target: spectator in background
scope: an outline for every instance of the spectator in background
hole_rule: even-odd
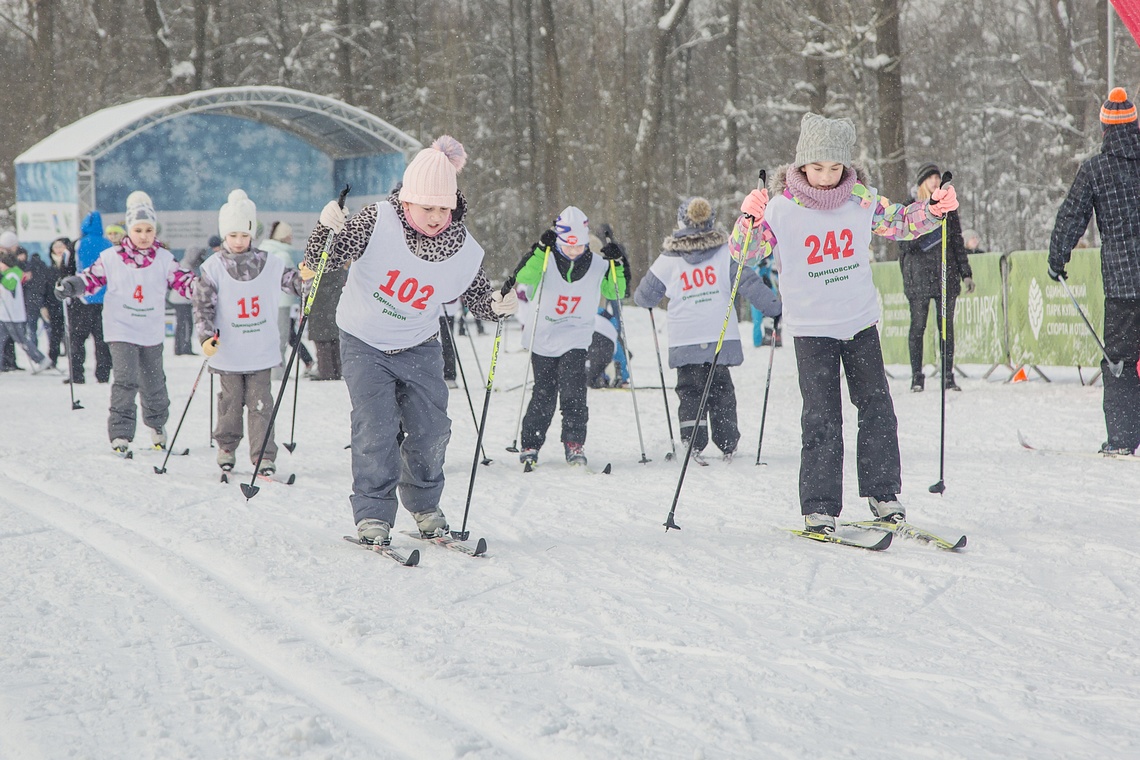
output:
[[[73,356],[69,357],[70,377],[64,382],[85,383],[86,340],[90,336],[94,340],[95,358],[95,378],[100,383],[106,383],[110,380],[112,364],[110,350],[103,336],[103,304],[106,288],[102,287],[94,293],[81,298],[72,299],[69,310],[70,346]],[[82,236],[76,245],[75,268],[79,270],[87,269],[97,261],[102,251],[113,246],[104,235],[101,214],[94,210],[84,220],[81,226]]]
[[[26,314],[23,288],[25,275],[11,249],[11,242],[15,240],[15,233],[5,232],[0,238],[0,245],[6,249],[0,253],[0,352],[11,342],[19,343],[28,356],[33,374],[37,374],[50,366],[50,360],[40,352],[34,343],[27,339],[26,334],[27,315]]]
[[[306,373],[312,380],[342,380],[342,373],[339,331],[336,321],[336,314],[342,292],[348,279],[349,266],[347,263],[343,268],[325,269],[312,305],[307,323],[309,339],[314,342],[316,349],[316,370]]]
[[[39,327],[45,294],[49,294],[54,282],[50,280],[50,270],[38,253],[30,254],[23,248],[19,246],[16,251],[16,263],[24,272],[24,297],[26,316],[26,339],[38,348],[39,344]]]
[[[1058,210],[1050,243],[1048,275],[1055,280],[1062,280],[1073,249],[1084,234],[1095,209],[1097,226],[1102,241],[1101,266],[1104,294],[1104,352],[1115,362],[1123,362],[1123,371],[1119,377],[1114,376],[1107,361],[1102,361],[1103,409],[1108,439],[1100,448],[1104,455],[1133,455],[1140,444],[1140,378],[1137,373],[1140,356],[1140,235],[1140,206],[1136,203],[1140,195],[1140,137],[1136,108],[1122,88],[1114,88],[1100,110],[1103,134],[1101,151],[1081,164],[1067,196]]]
[[[971,254],[984,253],[988,252],[981,244],[980,236],[973,228],[962,232],[963,241],[967,254]]]
[[[923,354],[924,336],[929,314],[930,300],[934,300],[936,317],[940,323],[942,304],[942,234],[940,225],[931,231],[913,240],[899,242],[899,261],[902,272],[905,295],[910,305],[909,353],[912,372],[911,392],[924,391]],[[956,300],[964,286],[966,294],[972,293],[975,287],[965,247],[957,209],[946,213],[947,253],[946,302],[946,376],[942,379],[947,390],[960,391],[953,374],[954,342],[954,309]],[[915,197],[907,201],[907,205],[919,201],[929,201],[933,192],[941,188],[941,171],[936,164],[926,164],[918,171]],[[937,333],[941,344],[941,327]]]
[[[301,300],[299,296],[282,292],[279,297],[277,322],[283,363],[282,367],[274,368],[272,375],[273,380],[279,380],[288,359],[288,350],[300,339],[296,334],[295,325],[300,316]],[[281,260],[286,269],[298,268],[304,254],[293,247],[294,240],[291,225],[282,221],[275,221],[270,225],[270,237],[260,243],[259,248]],[[307,370],[312,369],[313,359],[302,342],[298,347],[298,356]]]
[[[103,234],[112,245],[112,246],[120,244],[119,243],[126,234],[125,228],[120,224],[116,223],[106,227]]]
[[[75,274],[75,259],[72,241],[67,237],[61,237],[53,241],[49,249],[51,264],[44,292],[42,316],[49,326],[48,356],[52,367],[56,367],[66,335],[66,322],[63,303],[56,299],[52,293],[55,283],[67,276]]]
[[[15,345],[16,341],[12,340],[4,343],[3,347],[0,351],[0,371],[23,370],[16,362]],[[5,231],[0,237],[0,259],[11,255],[13,265],[15,262],[15,253],[19,248],[18,239],[14,231]]]

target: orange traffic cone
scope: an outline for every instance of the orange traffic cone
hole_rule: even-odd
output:
[[[1011,383],[1027,382],[1029,378],[1026,368],[1022,365],[1017,371],[1010,380]]]

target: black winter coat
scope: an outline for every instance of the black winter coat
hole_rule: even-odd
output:
[[[348,269],[326,269],[322,275],[319,287],[306,324],[309,339],[315,342],[331,342],[339,339],[339,329],[336,324],[336,313],[340,298],[348,277]]]
[[[908,300],[939,297],[941,293],[942,232],[940,227],[916,239],[899,242],[899,261],[902,272],[905,294]],[[957,210],[947,213],[947,292],[949,297],[955,298],[961,293],[960,281],[973,276],[963,239]],[[913,198],[906,203],[914,203]]]
[[[1058,211],[1050,242],[1049,267],[1058,272],[1070,260],[1072,251],[1085,232],[1094,209],[1102,242],[1101,253],[1102,276],[1105,295],[1114,298],[1140,298],[1140,128],[1134,123],[1110,126],[1104,132],[1101,152],[1081,164],[1068,194]]]

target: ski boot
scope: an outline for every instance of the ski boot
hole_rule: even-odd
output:
[[[117,438],[110,441],[114,452],[119,456],[123,458],[133,458],[129,449],[130,441],[124,438]]]
[[[869,497],[868,502],[871,510],[876,520],[887,522],[900,523],[905,522],[906,517],[905,513],[905,509],[897,499],[896,495],[889,495],[882,498]]]
[[[912,382],[910,388],[912,392],[924,392],[925,376],[920,372],[912,376]]]
[[[584,466],[588,463],[584,451],[583,444],[579,443],[564,442],[565,457],[568,464],[577,466],[578,465]]]
[[[1112,446],[1109,442],[1105,442],[1097,452],[1106,457],[1111,457],[1132,456],[1135,451],[1122,446]]]
[[[537,464],[538,449],[526,448],[519,453],[519,461],[524,467],[524,472],[529,472],[533,470]]]
[[[449,527],[447,519],[442,511],[437,506],[435,509],[424,512],[413,512],[412,515],[415,520],[421,536],[430,537],[444,535],[447,533]]]
[[[151,430],[152,443],[154,450],[163,451],[166,449],[167,439],[164,428],[159,428]]]
[[[258,471],[258,475],[265,477],[272,477],[276,472],[276,466],[274,460],[263,460]]]
[[[219,448],[217,456],[217,463],[224,473],[232,471],[236,463],[236,458],[233,451],[229,451]]]
[[[804,516],[805,520],[805,532],[821,534],[834,534],[836,522],[834,516],[821,513],[812,513]]]
[[[390,532],[391,528],[390,524],[384,521],[376,519],[363,519],[357,525],[358,537],[361,543],[366,545],[383,544],[387,544],[390,540]]]

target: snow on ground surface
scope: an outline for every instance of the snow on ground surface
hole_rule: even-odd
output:
[[[1006,385],[974,368],[949,399],[945,496],[926,492],[938,478],[939,393],[910,394],[903,367],[891,384],[900,423],[906,503],[912,522],[970,542],[958,555],[899,538],[882,554],[812,543],[784,531],[802,525],[797,502],[799,397],[791,345],[776,352],[762,468],[754,465],[768,348],[747,349],[745,366],[734,370],[743,436],[737,461],[690,468],[676,515],[682,531],[663,530],[680,467],[663,459],[669,443],[659,388],[637,393],[649,464],[642,465],[630,392],[591,390],[590,467],[613,463],[613,475],[591,475],[562,463],[556,421],[537,472],[525,475],[504,449],[515,436],[525,355],[513,326],[501,356],[485,447],[495,463],[479,469],[469,527],[490,543],[490,558],[472,559],[397,535],[396,545],[422,551],[421,567],[409,569],[340,539],[351,532],[347,391],[342,383],[301,382],[295,453],[280,452],[279,465],[298,474],[296,486],[269,484],[247,502],[236,484],[220,485],[208,440],[208,381],[203,380],[177,444],[193,450],[156,476],[161,457],[141,450],[131,462],[111,455],[105,431],[108,385],[76,386],[84,410],[72,411],[59,376],[4,375],[0,452],[0,758],[543,758],[1120,758],[1140,755],[1140,664],[1136,644],[1140,590],[1140,463],[1025,451],[1017,444],[1018,429],[1038,446],[1091,453],[1103,440],[1100,387],[1081,387],[1074,370],[1048,370],[1056,381]],[[461,389],[452,393],[454,423],[443,506],[456,527],[462,519],[475,435]],[[659,384],[647,314],[628,309],[636,382]],[[200,362],[167,354],[173,432]],[[854,478],[854,414],[847,406],[846,518],[867,518]],[[460,337],[460,357],[472,382],[479,372],[469,340]],[[280,413],[278,442],[288,441],[292,387]],[[493,338],[475,338],[484,371]],[[397,529],[413,527],[402,512]]]

